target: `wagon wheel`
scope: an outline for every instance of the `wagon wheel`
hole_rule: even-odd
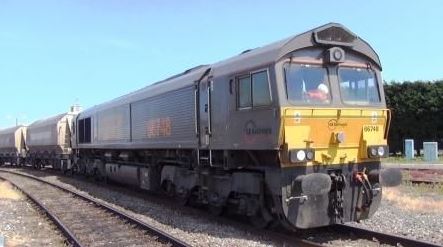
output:
[[[67,169],[62,169],[62,173],[65,175],[69,175],[69,170]]]
[[[87,176],[88,175],[87,172],[86,166],[87,160],[82,159],[78,162],[77,166],[77,170],[76,172],[81,175]]]
[[[184,206],[188,205],[188,204],[190,200],[190,194],[189,190],[182,188],[183,191],[177,192],[179,191],[175,190],[175,199],[179,205]]]
[[[41,163],[40,159],[39,161],[36,162],[34,168],[40,170],[42,166]]]
[[[76,162],[69,170],[70,175],[73,175],[78,174],[79,170],[78,164]]]
[[[172,182],[172,181],[169,180],[165,180],[162,184],[162,190],[167,196],[172,197],[174,196],[175,192],[175,186]]]
[[[94,168],[92,176],[96,182],[104,182],[106,179],[106,174],[104,174],[99,170],[101,169],[95,168]]]

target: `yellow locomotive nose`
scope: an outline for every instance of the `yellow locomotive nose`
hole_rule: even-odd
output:
[[[333,164],[356,163],[372,161],[388,155],[387,141],[386,136],[389,120],[389,110],[385,109],[331,109],[327,108],[299,109],[287,108],[282,110],[284,122],[284,138],[287,149],[287,162],[284,162],[284,166],[310,165],[317,164]],[[305,157],[301,160],[301,151],[311,155],[311,158]]]

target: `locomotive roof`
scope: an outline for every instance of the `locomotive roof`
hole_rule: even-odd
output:
[[[150,85],[143,88],[122,96],[102,104],[93,107],[85,110],[78,115],[89,115],[93,112],[115,106],[122,105],[137,101],[142,99],[160,94],[167,91],[172,91],[189,85],[193,85],[194,81],[198,80],[202,75],[209,67],[209,65],[202,65],[192,69],[188,70],[178,75],[170,77],[170,79],[163,80]]]
[[[245,51],[238,55],[210,65],[201,65],[190,69],[161,81],[152,84],[133,92],[88,109],[78,115],[89,115],[96,111],[141,100],[145,98],[154,96],[169,91],[192,85],[196,80],[200,79],[207,70],[211,68],[211,74],[216,76],[225,75],[229,75],[240,71],[267,65],[276,62],[293,51],[304,48],[311,47],[318,45],[331,47],[335,44],[318,44],[313,36],[319,32],[331,28],[339,28],[354,38],[351,45],[344,48],[355,51],[364,55],[381,69],[379,57],[368,43],[347,29],[343,25],[335,23],[330,23],[300,34],[289,37],[262,47]]]
[[[339,28],[354,38],[353,42],[346,45],[345,49],[352,50],[364,55],[376,65],[381,71],[382,67],[378,55],[368,43],[342,25],[337,23],[328,23],[328,24],[318,27],[300,34],[295,35],[259,48],[244,51],[241,54],[219,62],[212,65],[212,68],[219,73],[224,74],[230,71],[239,71],[239,70],[257,67],[261,65],[266,65],[279,60],[296,50],[316,46],[330,47],[343,45],[344,43],[338,45],[333,42],[319,44],[314,37],[319,32],[331,28]]]

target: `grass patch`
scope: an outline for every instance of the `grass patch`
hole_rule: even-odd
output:
[[[443,206],[443,183],[429,184],[416,184],[406,181],[404,181],[400,186],[396,187],[383,188],[383,197],[384,199],[392,202],[399,207],[403,209],[415,211],[420,212],[424,212],[441,213]]]
[[[443,196],[443,184],[442,182],[434,183],[413,183],[410,181],[405,180],[402,182],[402,186],[405,187],[410,190],[415,194],[421,195],[425,195],[430,194],[430,195],[434,194],[438,195]]]

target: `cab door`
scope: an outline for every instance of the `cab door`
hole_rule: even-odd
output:
[[[202,79],[195,82],[195,116],[196,124],[195,126],[198,143],[196,151],[197,157],[197,165],[207,165],[212,166],[211,138],[212,134],[211,121],[211,105],[212,83],[211,77],[205,75]]]
[[[199,148],[205,150],[209,150],[210,148],[212,131],[211,126],[211,101],[212,81],[210,77],[207,77],[202,80],[199,83],[198,89],[199,93],[199,122],[198,126],[199,130]]]

